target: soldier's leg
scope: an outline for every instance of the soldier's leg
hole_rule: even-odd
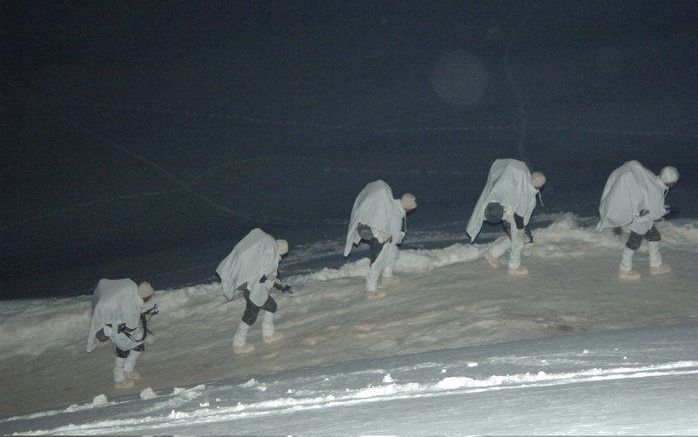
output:
[[[134,385],[133,381],[126,379],[125,376],[124,365],[129,353],[130,352],[122,350],[117,347],[116,350],[116,354],[113,371],[114,386],[118,389],[124,389],[132,387]]]
[[[643,236],[631,230],[631,233],[622,252],[619,270],[619,278],[627,280],[636,280],[640,278],[640,274],[632,269],[633,265],[633,257],[636,250],[640,247],[643,237]]]
[[[124,363],[124,375],[126,379],[137,380],[141,378],[139,372],[135,371],[135,366],[139,356],[145,349],[145,345],[141,344],[128,352],[128,356]]]
[[[244,295],[246,302],[246,307],[242,317],[242,320],[238,327],[233,339],[233,349],[235,353],[244,353],[253,351],[255,346],[246,344],[247,335],[250,327],[256,320],[261,309],[261,308],[255,305],[249,298],[249,290],[245,290]]]
[[[648,242],[648,248],[650,272],[653,275],[665,274],[671,272],[671,267],[663,261],[659,248],[659,243],[661,240],[661,235],[654,225],[645,235],[644,237]]]

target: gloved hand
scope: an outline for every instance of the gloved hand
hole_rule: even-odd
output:
[[[293,292],[291,290],[292,287],[289,285],[282,285],[280,282],[276,282],[273,287],[281,291],[282,293],[287,294],[293,294]]]
[[[270,288],[273,286],[276,280],[276,276],[272,274],[268,275],[263,275],[260,279],[260,283],[262,283],[266,286]]]

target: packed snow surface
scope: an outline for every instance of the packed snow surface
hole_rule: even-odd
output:
[[[241,299],[226,303],[218,283],[156,292],[160,314],[150,323],[155,336],[136,366],[143,377],[132,390],[116,392],[111,382],[112,348],[104,345],[89,355],[84,350],[90,307],[88,297],[4,302],[0,308],[0,339],[3,394],[0,411],[0,433],[47,434],[153,433],[158,434],[400,433],[419,434],[478,433],[662,433],[696,433],[698,422],[688,411],[696,410],[698,295],[695,290],[698,226],[692,220],[659,222],[663,254],[674,272],[662,277],[649,276],[644,245],[635,257],[636,267],[644,276],[639,283],[620,282],[617,277],[618,258],[626,236],[593,231],[593,223],[565,214],[546,218],[548,224],[534,230],[534,242],[524,250],[524,263],[532,272],[525,278],[509,277],[505,270],[493,270],[482,258],[483,244],[456,243],[443,248],[402,250],[395,270],[401,282],[386,289],[386,298],[368,301],[363,290],[368,259],[351,258],[338,269],[325,268],[288,278],[295,295],[274,295],[279,303],[276,327],[286,335],[279,344],[263,345],[260,326],[251,327],[249,341],[258,347],[249,355],[232,355],[231,340],[245,305]],[[304,247],[292,248],[286,262],[298,262],[315,252]],[[315,251],[341,250],[341,240],[312,243]],[[458,241],[459,236],[438,233],[416,236],[427,241]],[[499,236],[484,233],[484,241]]]

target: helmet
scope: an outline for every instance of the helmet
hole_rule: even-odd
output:
[[[137,291],[139,296],[144,300],[148,298],[152,295],[154,291],[153,288],[149,282],[145,281],[142,281],[137,287]]]
[[[679,175],[678,171],[675,167],[671,166],[665,166],[661,171],[659,176],[661,181],[666,185],[674,184],[678,181]]]
[[[492,202],[487,205],[485,209],[485,220],[491,223],[495,224],[501,222],[504,213],[504,209],[501,204],[496,202]]]
[[[546,178],[544,174],[540,172],[532,172],[531,177],[530,184],[535,188],[541,188],[546,182]]]
[[[400,202],[402,207],[406,210],[404,211],[409,211],[415,209],[417,206],[416,199],[414,195],[410,193],[405,193],[401,198]]]
[[[276,241],[277,247],[279,255],[285,255],[288,251],[288,243],[286,240],[280,239]]]

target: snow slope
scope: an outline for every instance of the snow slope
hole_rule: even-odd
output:
[[[631,335],[616,355],[594,358],[592,367],[573,361],[571,367],[517,366],[484,368],[481,362],[511,352],[520,361],[531,344],[538,344],[541,356],[584,354],[578,348],[589,338],[591,355],[611,347],[606,340],[611,334],[585,334],[623,329],[696,324],[698,317],[698,296],[695,291],[698,227],[693,220],[659,222],[665,259],[675,268],[667,277],[649,277],[644,246],[636,256],[637,267],[646,277],[638,284],[620,283],[615,276],[623,240],[611,232],[595,233],[592,224],[581,226],[572,214],[544,218],[553,223],[534,232],[535,243],[526,248],[524,261],[532,271],[528,278],[510,278],[505,271],[494,271],[480,258],[483,246],[458,243],[443,248],[402,250],[396,270],[402,280],[380,301],[366,301],[363,289],[367,259],[351,259],[339,269],[326,268],[290,278],[295,295],[278,295],[277,328],[285,333],[284,341],[275,345],[261,345],[261,328],[253,326],[249,340],[258,347],[251,355],[233,356],[230,342],[244,307],[241,299],[226,304],[218,283],[158,292],[159,314],[151,324],[157,336],[137,365],[144,379],[131,391],[116,393],[111,384],[112,349],[106,345],[89,355],[83,351],[89,311],[89,298],[3,302],[0,308],[0,364],[3,398],[0,404],[0,432],[43,430],[52,433],[150,432],[241,433],[216,424],[242,417],[250,423],[249,433],[261,426],[250,411],[273,416],[280,412],[322,409],[337,402],[350,409],[362,389],[368,399],[379,397],[383,417],[403,420],[400,409],[391,410],[394,401],[414,406],[414,399],[440,398],[451,390],[468,390],[512,385],[549,385],[575,392],[579,383],[600,384],[605,377],[633,391],[644,384],[639,376],[689,378],[695,367],[694,347],[671,343],[672,355],[645,356],[651,352],[636,336]],[[373,366],[376,362],[379,376],[310,390],[313,383],[296,382],[293,375],[326,374],[323,366],[337,365],[334,378],[344,379]],[[443,349],[467,348],[438,364],[444,375],[398,377],[407,368],[424,366],[424,352],[445,357]],[[286,419],[264,421],[267,433],[287,432]],[[318,427],[318,433],[341,432],[343,417]],[[425,242],[458,240],[459,236],[440,233],[419,236]],[[297,254],[285,262],[300,262],[314,250],[291,247]],[[357,415],[370,431],[388,430],[382,424]],[[137,394],[149,387],[158,394],[154,400],[140,401]],[[339,240],[313,244],[318,251],[342,246]],[[302,393],[288,401],[278,393],[281,389]],[[455,428],[424,428],[420,433],[438,433],[459,429]],[[99,395],[106,395],[108,402],[97,409],[92,400]],[[447,411],[437,406],[443,399],[433,401],[435,418]],[[574,403],[574,392],[555,395]],[[179,413],[194,416],[190,421],[177,421]],[[648,334],[662,337],[666,331],[655,329]],[[522,342],[533,338],[548,338],[540,343]],[[205,410],[224,409],[221,417]],[[194,387],[174,394],[173,387]],[[684,380],[678,393],[689,393]],[[270,384],[269,378],[286,381],[279,385]],[[494,396],[488,402],[511,402]],[[258,382],[238,387],[252,377]],[[477,347],[508,342],[488,349]],[[258,394],[247,398],[240,390]],[[348,388],[347,398],[338,395]],[[447,370],[451,364],[460,371]],[[273,377],[271,372],[287,372]]]
[[[1,421],[4,430],[28,435],[128,434],[305,435],[380,434],[417,435],[492,434],[690,434],[698,430],[698,397],[694,396],[698,383],[698,324],[684,326],[583,334],[430,352],[371,360],[357,360],[334,365],[279,372],[251,379],[228,379],[190,387],[149,391],[109,401],[103,398],[85,404]]]

